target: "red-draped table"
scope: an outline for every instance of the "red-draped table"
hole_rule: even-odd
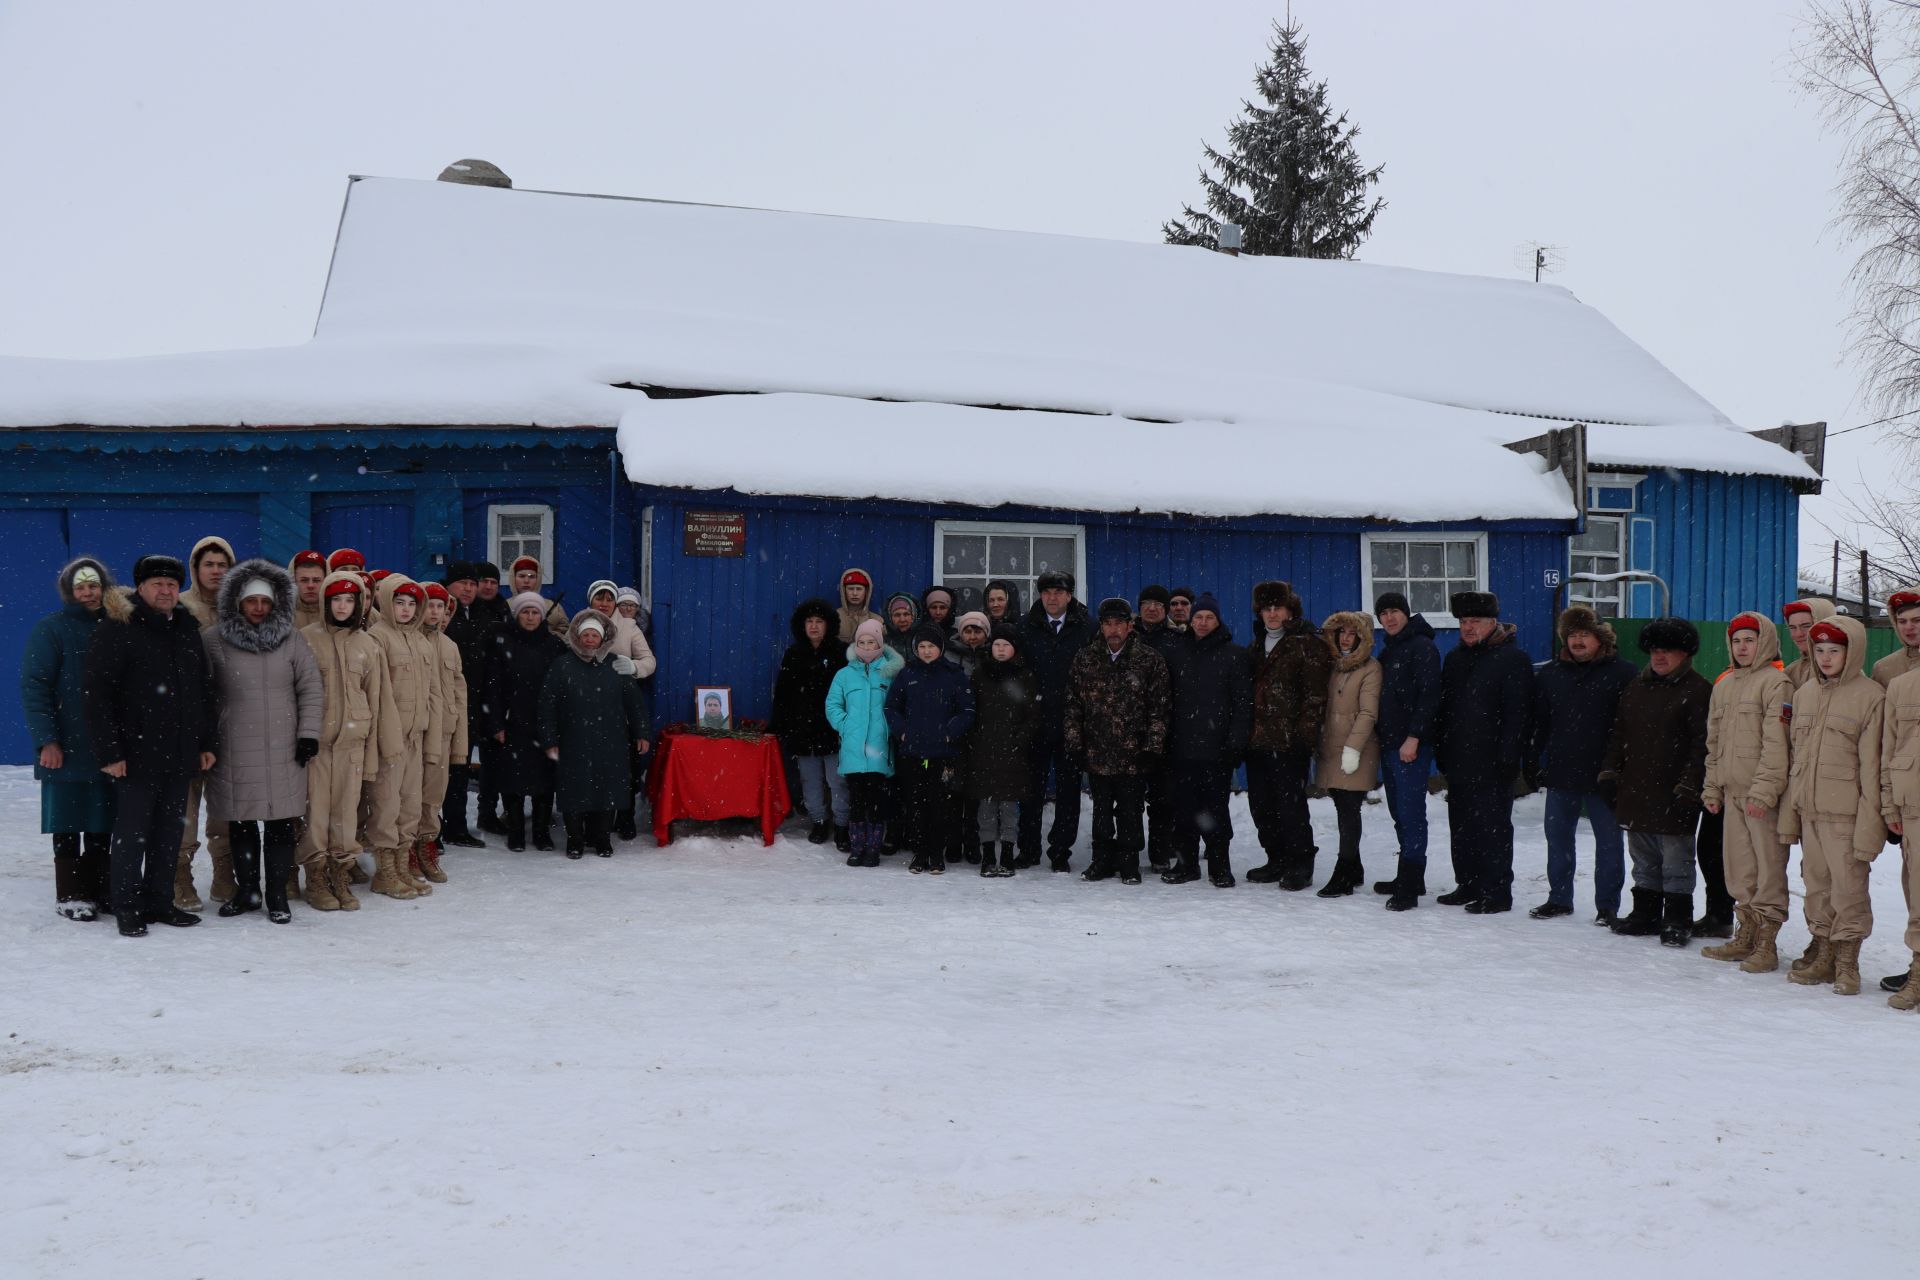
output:
[[[778,827],[792,808],[778,739],[770,733],[755,739],[704,736],[690,731],[686,725],[674,725],[660,731],[648,787],[653,814],[653,833],[659,847],[672,842],[671,823],[677,819],[708,821],[726,818],[759,817],[764,845],[773,845]]]

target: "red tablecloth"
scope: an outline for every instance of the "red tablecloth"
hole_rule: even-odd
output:
[[[757,740],[702,736],[675,725],[660,732],[648,787],[653,813],[653,831],[658,846],[671,843],[671,823],[677,819],[710,820],[758,816],[765,845],[771,845],[791,806],[779,743],[775,736],[767,733]]]

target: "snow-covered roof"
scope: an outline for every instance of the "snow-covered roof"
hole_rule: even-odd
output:
[[[973,420],[938,411],[966,405],[1032,409],[1022,446],[1081,458],[1114,430],[1141,443],[1169,478],[1212,463],[1214,507],[1178,506],[1152,486],[1059,474],[1051,503],[1083,509],[1177,508],[1199,514],[1261,511],[1431,519],[1441,467],[1474,494],[1458,514],[1507,519],[1542,514],[1536,491],[1509,496],[1488,482],[1515,465],[1504,444],[1566,421],[1589,422],[1592,461],[1816,478],[1799,456],[1741,431],[1602,316],[1560,287],[1341,262],[1224,256],[1194,249],[948,226],[371,178],[352,182],[315,338],[301,347],[108,361],[0,360],[0,426],[621,425],[634,478],[674,486],[727,481],[679,441],[649,440],[688,421],[766,435],[758,448],[726,447],[734,487],[835,496],[924,493],[928,463],[916,450],[886,450],[856,478],[810,478],[812,440],[772,429],[782,416],[818,424]],[[1335,502],[1327,473],[1275,481],[1311,459],[1371,475]],[[654,402],[620,384],[786,395]],[[1148,445],[1191,436],[1232,444],[1239,452],[1192,460]],[[874,412],[873,400],[913,402],[929,413]],[[1126,418],[1177,422],[1181,430],[1126,423]],[[1556,516],[1573,514],[1563,484]]]

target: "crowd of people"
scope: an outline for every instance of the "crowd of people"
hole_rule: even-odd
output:
[[[37,623],[22,656],[21,695],[41,786],[43,831],[53,838],[57,910],[79,922],[112,914],[123,936],[144,936],[148,924],[195,925],[204,906],[192,879],[203,803],[214,898],[223,917],[260,910],[286,924],[293,897],[320,911],[358,910],[353,884],[398,899],[425,897],[446,880],[442,846],[482,847],[466,816],[476,780],[480,829],[505,837],[509,850],[554,849],[553,813],[561,814],[567,858],[613,855],[613,835],[636,836],[635,805],[651,734],[644,683],[655,671],[638,593],[603,580],[589,587],[589,607],[570,617],[539,593],[541,565],[527,556],[510,566],[510,594],[493,564],[454,562],[438,583],[370,567],[356,550],[301,551],[286,568],[258,558],[237,563],[226,541],[204,538],[184,561],[162,554],[138,559],[131,589],[117,586],[101,560],[81,556],[59,573],[60,609]]]
[[[1595,924],[1683,948],[1696,936],[1726,939],[1701,954],[1754,973],[1776,971],[1791,845],[1800,844],[1809,944],[1789,978],[1857,994],[1872,861],[1920,815],[1920,589],[1887,601],[1903,647],[1865,672],[1866,631],[1822,599],[1790,602],[1783,617],[1797,660],[1784,664],[1774,622],[1746,612],[1726,624],[1730,664],[1712,680],[1694,669],[1700,636],[1686,619],[1656,618],[1640,630],[1644,670],[1620,657],[1612,627],[1585,605],[1559,615],[1554,658],[1535,667],[1491,592],[1459,592],[1449,601],[1460,641],[1442,660],[1431,625],[1397,592],[1314,625],[1288,582],[1256,585],[1251,643],[1239,645],[1213,595],[1154,586],[1086,608],[1067,573],[1043,573],[1024,613],[1015,583],[993,580],[967,613],[946,586],[888,596],[877,613],[872,575],[849,568],[835,603],[811,598],[794,609],[769,723],[791,761],[814,845],[832,840],[850,867],[872,867],[904,848],[912,872],[940,875],[957,862],[996,878],[1041,865],[1069,873],[1085,791],[1091,798],[1091,859],[1081,878],[1140,884],[1145,864],[1166,883],[1235,887],[1229,793],[1241,767],[1262,862],[1244,878],[1298,892],[1313,885],[1318,850],[1307,802],[1315,788],[1334,802],[1339,847],[1319,897],[1351,896],[1366,883],[1360,850],[1367,794],[1383,789],[1398,848],[1393,873],[1371,886],[1398,913],[1427,897],[1427,795],[1443,778],[1455,887],[1433,900],[1484,917],[1513,909],[1513,800],[1544,788],[1548,895],[1531,917],[1571,916],[1579,821],[1592,831]],[[568,857],[612,856],[614,836],[632,840],[651,732],[644,684],[656,667],[637,593],[602,580],[573,617],[539,594],[540,564],[528,557],[511,565],[507,592],[494,565],[455,562],[438,583],[373,569],[352,549],[235,564],[229,545],[209,537],[187,559],[141,557],[129,591],[85,556],[60,573],[61,609],[38,623],[22,660],[22,688],[63,914],[85,921],[109,909],[125,934],[198,921],[192,872],[202,803],[220,915],[260,910],[284,923],[293,895],[320,911],[358,908],[351,885],[410,899],[445,881],[442,845],[480,847],[466,804],[477,780],[480,830],[549,851],[557,808]],[[1903,856],[1913,968],[1881,981],[1896,1008],[1920,1007],[1920,857]],[[1694,918],[1695,879],[1706,879],[1706,912]]]

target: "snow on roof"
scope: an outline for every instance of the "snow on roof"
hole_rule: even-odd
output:
[[[1338,262],[1223,256],[1199,250],[1002,231],[385,179],[353,181],[315,338],[304,346],[106,361],[0,360],[0,426],[618,425],[646,465],[635,476],[657,483],[717,485],[708,460],[656,435],[691,420],[766,433],[758,446],[726,449],[744,488],[828,496],[923,492],[928,466],[913,450],[882,450],[857,480],[813,477],[811,457],[769,422],[975,422],[954,406],[995,405],[1031,410],[1017,421],[1058,439],[1022,438],[1023,449],[1071,455],[1118,431],[1179,484],[1147,496],[1109,476],[1056,484],[1049,506],[1436,518],[1440,474],[1476,494],[1456,515],[1570,517],[1573,500],[1552,476],[1502,494],[1489,478],[1515,475],[1516,456],[1499,446],[1570,419],[1594,424],[1589,438],[1592,461],[1816,478],[1799,456],[1741,432],[1605,319],[1559,287]],[[1127,418],[1169,420],[1243,452],[1195,460],[1161,446],[1181,435]],[[618,384],[791,394],[656,403]],[[1558,486],[1558,506],[1543,511],[1540,487]],[[916,402],[882,414],[871,400]]]
[[[1146,422],[1123,418],[924,403],[888,403],[802,393],[646,401],[630,410],[621,423],[618,443],[630,479],[663,486],[765,493],[1110,511],[1149,511],[1215,517],[1280,513],[1419,521],[1474,519],[1570,519],[1574,513],[1566,482],[1541,459],[1469,437],[1464,443],[1443,433],[1355,422],[1334,430],[1287,430],[1265,422]],[[995,439],[1017,444],[1021,465],[1009,466],[1007,450],[987,446]],[[1277,432],[1285,432],[1284,455],[1274,444]]]
[[[1113,413],[1163,419],[1268,417],[1297,377],[1446,405],[1587,422],[1725,423],[1727,419],[1597,312],[1557,286],[1354,263],[1222,255],[1201,249],[964,227],[368,178],[351,186],[317,330],[319,338],[520,343],[588,352],[630,363],[637,381],[714,390],[781,391]]]

